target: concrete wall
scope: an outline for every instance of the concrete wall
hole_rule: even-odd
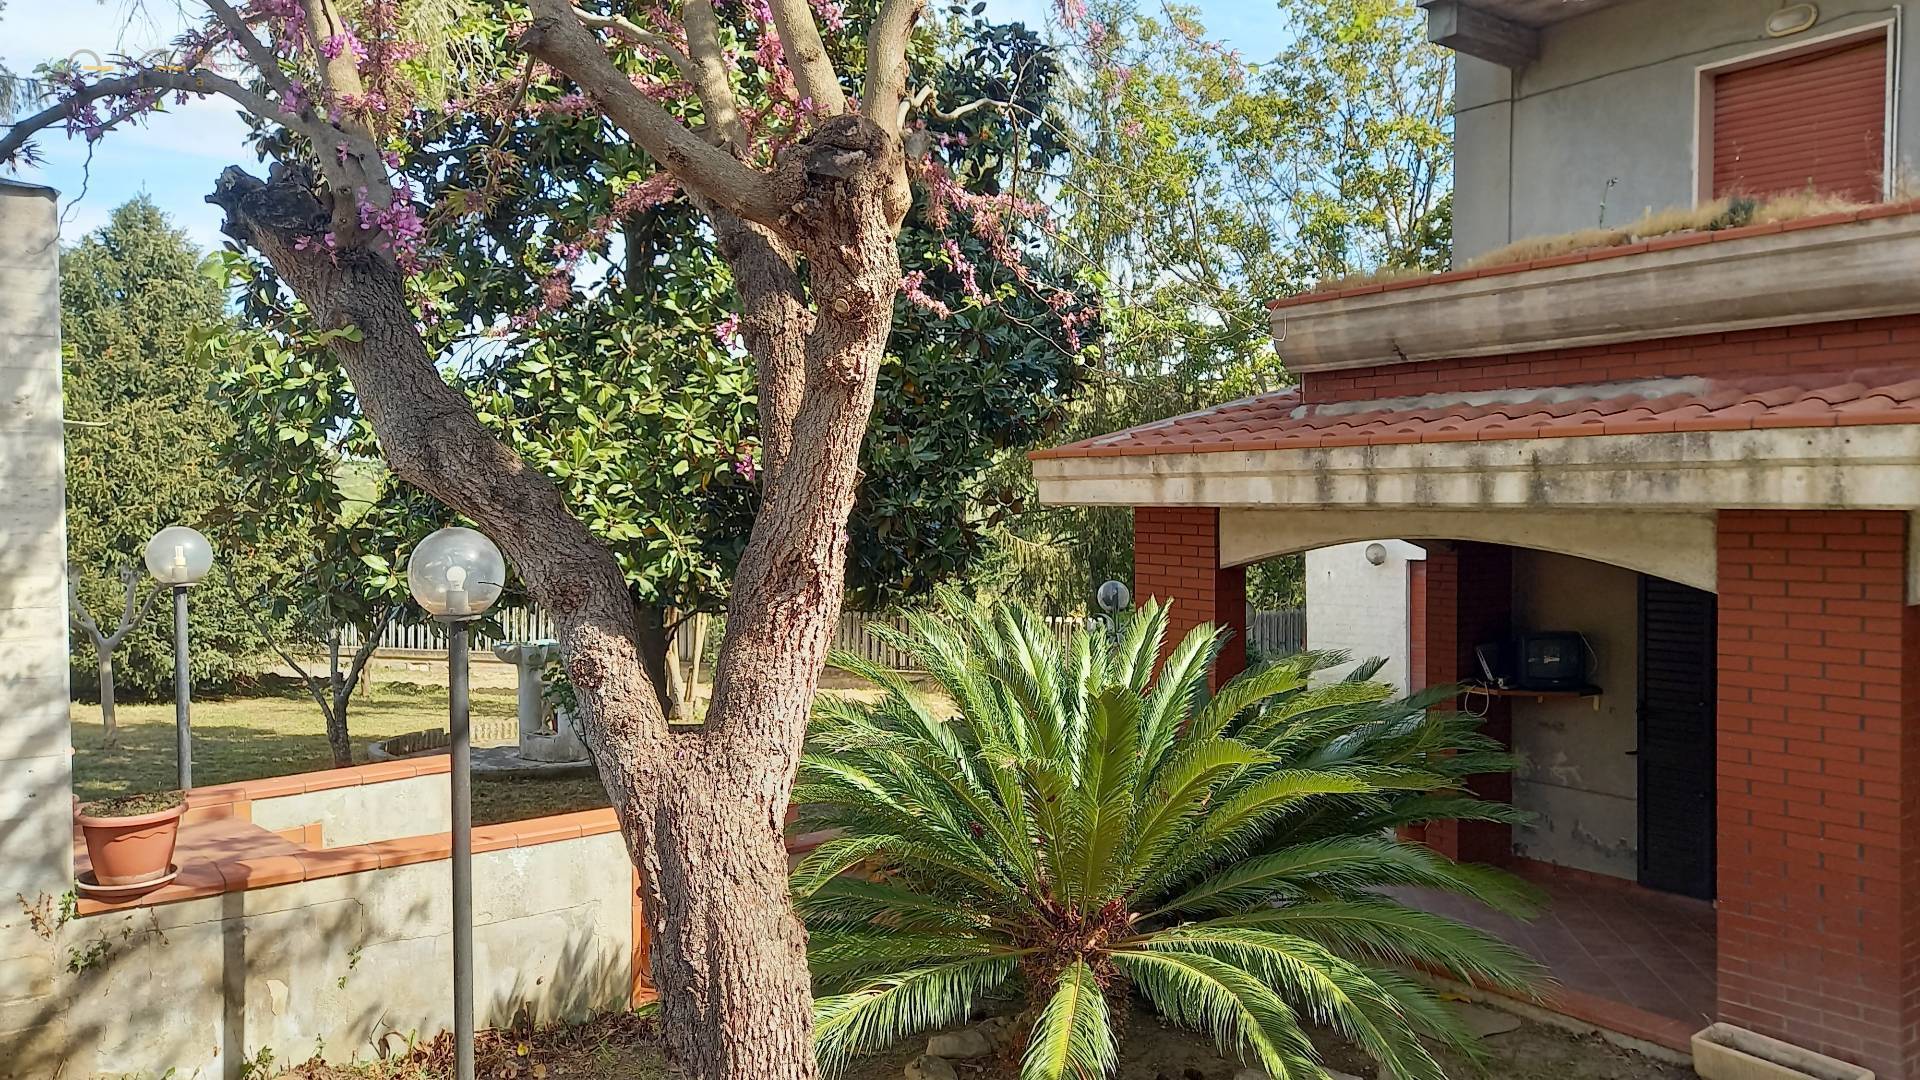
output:
[[[1513,744],[1518,761],[1514,779],[1514,804],[1536,815],[1535,822],[1513,830],[1514,853],[1555,864],[1628,879],[1637,877],[1637,762],[1630,752],[1637,747],[1638,575],[1633,571],[1567,556],[1528,550],[1514,551],[1513,614],[1516,630],[1575,630],[1585,635],[1598,657],[1592,680],[1605,691],[1598,699],[1536,701],[1520,697],[1511,701]]]
[[[353,786],[250,801],[251,822],[270,831],[279,832],[315,824],[320,826],[321,845],[330,848],[446,831],[451,828],[449,784],[446,775],[438,773],[362,786]]]
[[[1409,689],[1408,563],[1426,558],[1424,549],[1402,541],[1386,539],[1387,560],[1377,567],[1366,560],[1365,551],[1371,541],[1341,544],[1306,552],[1306,578],[1308,646],[1312,650],[1346,650],[1358,661],[1379,657],[1388,659],[1378,678],[1404,691]],[[1352,665],[1329,670],[1327,678],[1338,678]]]
[[[0,1078],[181,1077],[233,1077],[266,1049],[281,1066],[320,1054],[332,1061],[373,1058],[383,1038],[402,1046],[410,1035],[426,1037],[452,1026],[449,864],[440,859],[75,919],[58,933],[59,955],[105,940],[105,959],[78,975],[61,971],[20,1032],[0,1038]],[[633,921],[630,865],[617,832],[475,854],[476,1020],[481,1027],[505,1025],[524,1009],[537,1023],[574,1018],[628,1004]]]
[[[1683,3],[1666,0],[1635,0],[1562,22],[1544,34],[1542,57],[1518,73],[1467,56],[1457,58],[1455,256],[1464,261],[1513,240],[1596,226],[1604,198],[1608,224],[1624,224],[1647,210],[1694,204],[1695,91],[1698,67],[1888,19],[1896,8],[1882,0],[1822,0],[1817,27],[1784,42],[1764,37],[1763,20],[1780,5],[1773,0],[1717,0]],[[1905,173],[1920,161],[1920,50],[1900,48],[1898,129],[1894,132],[1894,158]]]
[[[56,970],[53,951],[32,933],[14,897],[61,893],[71,878],[71,819],[62,407],[60,390],[57,208],[53,191],[0,180],[0,657],[0,807],[0,896],[11,911],[0,912],[0,1040],[19,1025],[21,1016],[54,990]]]

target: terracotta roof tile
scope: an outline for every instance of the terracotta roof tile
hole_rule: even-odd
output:
[[[1727,378],[1698,377],[1476,393],[1374,401],[1308,405],[1296,390],[1278,392],[1036,453],[1034,459],[1389,445],[1468,440],[1484,441],[1678,431],[1687,432],[1856,425],[1920,424],[1920,366],[1859,371]]]

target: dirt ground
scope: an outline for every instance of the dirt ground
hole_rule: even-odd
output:
[[[540,1032],[483,1032],[477,1056],[477,1075],[492,1080],[675,1080],[651,1022],[629,1015],[602,1017],[583,1025]],[[1517,1030],[1487,1039],[1492,1060],[1484,1074],[1463,1061],[1447,1060],[1449,1075],[1463,1080],[1481,1075],[1492,1080],[1685,1080],[1694,1076],[1691,1070],[1650,1059],[1593,1037],[1527,1022]],[[1118,1080],[1232,1080],[1242,1067],[1218,1054],[1206,1039],[1166,1027],[1148,1013],[1136,1010],[1128,1020]],[[286,1080],[440,1080],[451,1075],[450,1039],[396,1054],[393,1060],[347,1067],[311,1063],[276,1073],[276,1063],[261,1063],[249,1076],[279,1076]],[[918,1038],[901,1051],[861,1061],[842,1080],[898,1080],[925,1044]],[[1367,1080],[1375,1080],[1375,1071],[1365,1056],[1331,1038],[1317,1039],[1328,1066]],[[958,1062],[961,1080],[1013,1080],[1018,1074],[1017,1062]]]
[[[1482,1076],[1490,1080],[1693,1080],[1693,1070],[1657,1061],[1613,1045],[1596,1036],[1580,1036],[1546,1025],[1525,1023],[1517,1030],[1487,1039],[1486,1045],[1492,1058],[1484,1074],[1477,1073],[1470,1063],[1442,1054],[1449,1075],[1460,1080]],[[1168,1027],[1151,1014],[1136,1010],[1125,1033],[1117,1080],[1232,1080],[1244,1066],[1219,1055],[1209,1039]],[[1315,1037],[1327,1066],[1366,1080],[1375,1079],[1377,1068],[1364,1054],[1330,1037]],[[873,1059],[851,1070],[844,1080],[898,1080],[925,1042],[916,1039],[912,1049]],[[999,1066],[959,1062],[956,1071],[963,1080],[1017,1080],[1017,1063]]]

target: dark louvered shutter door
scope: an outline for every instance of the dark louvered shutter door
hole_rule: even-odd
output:
[[[1880,200],[1884,186],[1887,102],[1887,41],[1883,35],[1863,43],[1854,43],[1724,73],[1714,77],[1711,189],[1715,197],[1731,194],[1764,195],[1809,189],[1868,202]]]
[[[1715,689],[1717,644],[1716,597],[1710,593],[1651,576],[1641,577],[1639,732],[1638,747],[1639,801],[1639,881],[1647,887],[1704,899],[1712,899],[1715,885]]]

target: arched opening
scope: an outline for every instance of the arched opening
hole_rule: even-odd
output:
[[[1548,964],[1571,992],[1633,1005],[1667,1021],[1692,1023],[1713,1014],[1717,991],[1714,917],[1716,806],[1715,708],[1716,596],[1694,586],[1605,561],[1510,544],[1450,538],[1343,543],[1307,552],[1308,647],[1390,657],[1386,676],[1410,691],[1459,684],[1458,707],[1481,718],[1484,732],[1510,749],[1514,770],[1480,777],[1472,787],[1483,798],[1509,803],[1526,816],[1511,825],[1434,821],[1414,836],[1455,858],[1504,866],[1539,884],[1552,900],[1540,923],[1522,926],[1434,896],[1422,902],[1516,940]],[[1603,970],[1596,966],[1596,949],[1610,950]]]

